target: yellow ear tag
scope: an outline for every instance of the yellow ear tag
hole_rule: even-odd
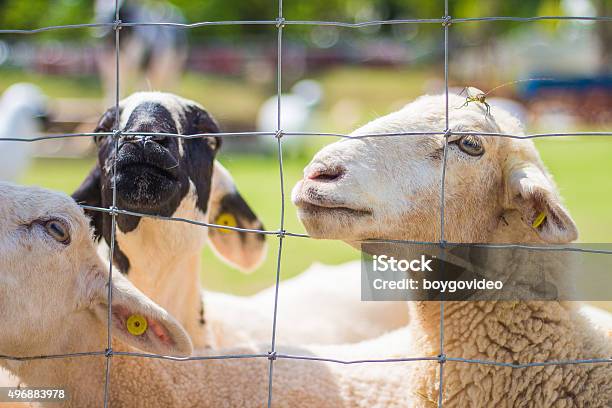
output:
[[[535,219],[532,224],[532,227],[536,229],[545,221],[547,215],[546,212],[541,212]]]
[[[237,227],[237,221],[234,215],[230,213],[221,213],[217,218],[215,221],[215,224],[223,226],[233,227]],[[222,229],[218,229],[219,232],[226,233],[233,232],[230,230]]]
[[[127,320],[126,325],[129,333],[135,336],[139,336],[145,333],[148,327],[147,320],[143,316],[139,315],[131,315]]]

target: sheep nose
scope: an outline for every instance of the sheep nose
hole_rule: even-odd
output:
[[[155,142],[161,144],[168,138],[164,135],[134,135],[130,134],[123,137],[123,141],[127,142],[140,143],[144,145],[148,142]]]
[[[145,136],[145,140],[153,141],[159,143],[164,142],[167,138],[167,136],[163,135],[154,134],[152,135]]]
[[[319,182],[333,182],[339,180],[346,172],[346,168],[339,166],[335,166],[331,167],[317,167],[306,169],[305,174],[305,178],[311,180]]]
[[[166,136],[162,135],[142,135],[144,136],[139,136],[138,138],[143,145],[147,145],[147,143],[153,142],[158,144],[163,145],[167,138]]]

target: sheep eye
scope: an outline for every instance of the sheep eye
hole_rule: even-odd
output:
[[[45,222],[44,226],[46,231],[52,238],[61,243],[65,244],[69,244],[70,240],[70,236],[68,232],[68,229],[64,223],[60,221],[56,220],[51,220],[46,222]]]
[[[458,145],[461,150],[466,153],[472,156],[481,156],[484,152],[484,147],[480,139],[473,135],[466,135],[458,140]]]
[[[103,144],[109,136],[105,135],[95,135],[93,139],[94,139],[94,143],[99,147],[103,145]]]

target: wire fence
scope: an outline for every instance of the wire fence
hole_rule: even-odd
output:
[[[120,131],[119,114],[115,116],[114,130],[110,132],[92,133],[68,133],[29,138],[5,138],[0,141],[32,142],[46,140],[87,137],[112,137],[117,152],[120,137],[130,135],[146,136],[151,135],[189,139],[210,136],[222,137],[231,136],[266,136],[275,137],[277,141],[281,204],[279,227],[275,230],[257,230],[206,223],[184,218],[159,216],[128,211],[117,207],[116,178],[116,154],[112,166],[112,206],[108,208],[80,205],[85,209],[107,213],[111,216],[112,223],[109,261],[107,346],[105,350],[88,352],[22,357],[0,355],[3,360],[26,361],[41,359],[76,358],[87,356],[106,356],[106,366],[104,392],[104,408],[110,407],[110,379],[112,357],[116,355],[179,361],[260,358],[269,360],[267,407],[272,407],[273,392],[274,362],[279,359],[325,362],[346,365],[370,363],[388,363],[434,361],[439,363],[439,387],[438,406],[443,407],[444,387],[444,367],[447,362],[488,365],[517,369],[558,365],[612,363],[612,358],[601,358],[523,363],[511,363],[446,356],[444,346],[444,301],[440,300],[440,335],[439,354],[435,357],[418,357],[347,360],[280,353],[276,348],[276,331],[283,242],[286,237],[310,238],[307,234],[296,233],[285,230],[285,195],[282,139],[287,136],[328,136],[344,138],[405,137],[424,135],[444,135],[443,159],[440,180],[440,235],[438,241],[425,242],[402,240],[376,240],[372,242],[412,243],[438,245],[442,251],[448,245],[463,245],[445,240],[445,185],[447,165],[448,138],[453,135],[474,135],[524,139],[571,136],[586,137],[600,136],[605,137],[612,136],[612,131],[592,132],[544,133],[517,135],[500,133],[460,132],[451,130],[449,120],[449,41],[450,27],[454,24],[493,21],[533,22],[542,21],[592,21],[602,23],[612,23],[612,16],[546,16],[524,17],[500,16],[464,18],[451,18],[449,11],[448,0],[444,0],[444,14],[443,18],[382,20],[359,22],[285,20],[283,13],[283,0],[278,0],[278,16],[276,20],[206,21],[188,24],[157,22],[124,22],[119,19],[119,0],[115,0],[115,20],[111,23],[92,23],[51,26],[28,30],[14,29],[0,29],[0,34],[33,34],[54,30],[96,27],[111,27],[114,32],[115,64],[115,107],[119,112],[120,85],[120,31],[122,27],[151,26],[177,27],[187,29],[210,26],[253,25],[275,26],[277,30],[277,60],[276,91],[277,107],[276,128],[274,132],[243,132],[205,133],[190,135]],[[172,222],[182,222],[210,228],[277,236],[278,240],[273,313],[272,334],[269,351],[261,354],[243,354],[194,356],[182,358],[135,352],[113,351],[112,346],[112,289],[113,261],[116,227],[116,218],[119,214],[160,219]],[[290,25],[332,26],[350,28],[397,24],[441,24],[444,35],[444,64],[445,128],[437,132],[406,132],[366,134],[357,136],[339,133],[319,132],[285,132],[281,126],[282,107],[281,98],[283,39],[283,29]],[[483,246],[496,248],[509,247],[559,251],[574,251],[612,254],[612,252],[598,249],[546,247],[514,244],[477,244]]]

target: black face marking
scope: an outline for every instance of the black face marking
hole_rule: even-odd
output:
[[[117,206],[121,209],[150,215],[172,216],[188,193],[192,183],[195,189],[197,207],[205,214],[208,208],[214,159],[220,144],[220,139],[212,136],[181,140],[175,137],[136,135],[122,135],[118,142],[118,151],[115,153],[115,143],[112,137],[100,137],[96,140],[98,148],[98,163],[73,196],[76,201],[87,205],[108,208],[112,206],[112,161],[116,159]],[[130,113],[122,132],[165,133],[175,134],[180,131],[186,135],[204,133],[218,133],[219,129],[214,120],[202,109],[197,106],[175,101],[167,106],[180,106],[180,110],[173,115],[162,102],[145,101],[141,103]],[[92,220],[96,237],[104,237],[109,246],[112,226],[111,216],[106,213],[87,211]],[[117,215],[117,226],[124,234],[137,229],[141,217],[124,215]],[[111,108],[104,114],[96,128],[96,132],[111,132],[116,122],[116,110]],[[128,273],[130,261],[115,244],[115,261],[122,272]],[[125,114],[124,109],[119,109],[119,115]]]
[[[114,253],[113,258],[113,263],[119,270],[121,272],[127,275],[129,273],[130,265],[129,259],[127,257],[121,250],[118,243],[115,243]]]
[[[144,132],[173,133],[177,133],[177,126],[170,112],[166,107],[157,102],[143,102],[136,107],[131,113],[125,126],[125,131]]]
[[[83,204],[94,207],[104,207],[107,200],[103,200],[103,187],[101,183],[101,171],[99,166],[95,166],[80,187],[74,192],[72,196],[78,204]],[[111,217],[100,211],[85,209],[85,214],[90,217],[92,226],[94,230],[94,239],[99,240],[104,236],[107,243],[110,244],[110,237],[112,225],[111,222]],[[113,263],[123,274],[128,274],[130,266],[129,259],[121,250],[118,243],[115,244],[113,259]],[[117,220],[119,224],[124,219],[130,218],[133,219],[137,217],[118,216]]]

